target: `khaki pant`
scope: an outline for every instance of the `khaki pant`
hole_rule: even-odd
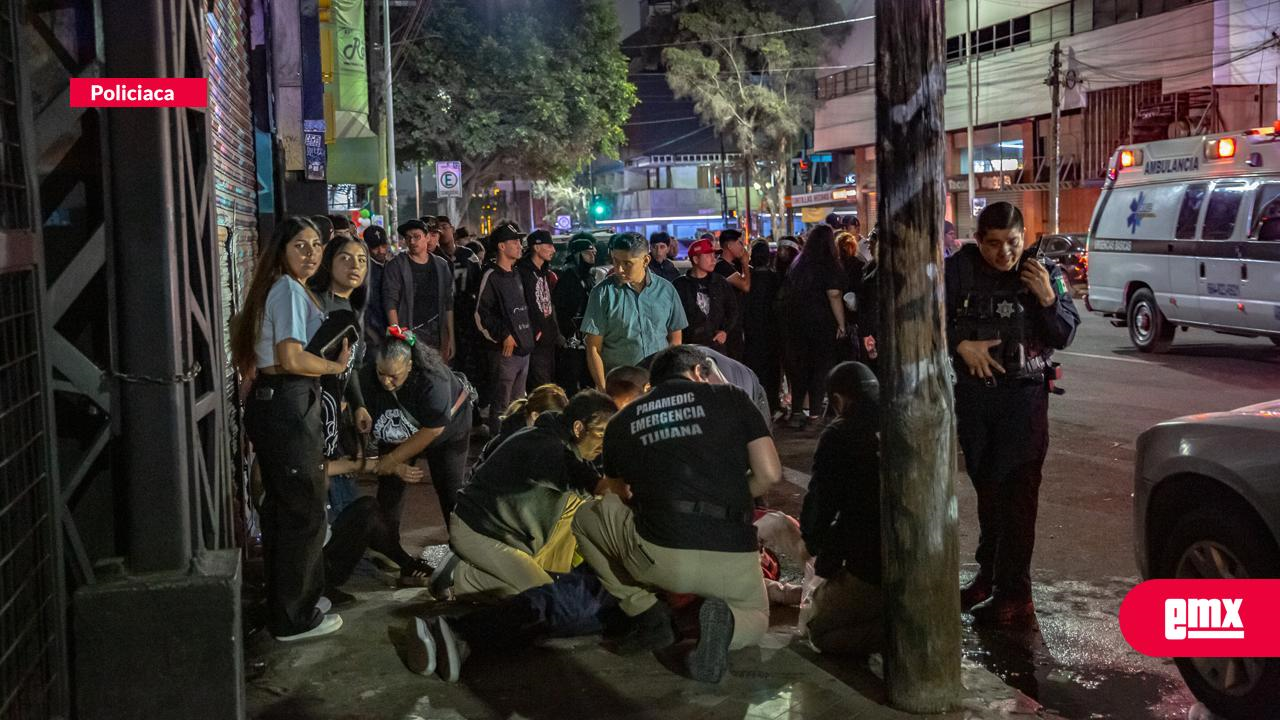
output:
[[[455,515],[451,516],[449,526],[451,547],[461,560],[454,570],[454,592],[457,597],[484,595],[499,598],[513,596],[531,588],[551,584],[553,580],[548,573],[567,573],[573,568],[577,544],[571,529],[573,517],[583,502],[578,496],[570,496],[562,514],[541,548],[532,548],[533,554],[477,532]]]
[[[814,592],[811,605],[802,609],[800,623],[812,646],[819,651],[826,653],[864,655],[882,651],[885,641],[884,622],[884,603],[882,590],[841,569],[835,576],[821,583]]]
[[[635,531],[633,511],[614,494],[606,494],[602,499],[586,501],[573,520],[573,532],[578,541],[579,552],[600,578],[605,589],[619,600],[623,612],[633,617],[652,607],[657,600],[651,589],[721,599],[729,606],[734,618],[733,649],[755,644],[768,629],[769,609],[758,553],[754,551],[738,553],[666,548],[643,540]]]

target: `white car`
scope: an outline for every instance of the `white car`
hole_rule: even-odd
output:
[[[1189,416],[1161,423],[1140,434],[1137,443],[1134,506],[1135,545],[1139,569],[1144,578],[1220,579],[1237,578],[1280,578],[1280,400],[1229,411]],[[1177,667],[1194,695],[1216,714],[1228,719],[1273,717],[1280,705],[1280,658],[1176,658]]]

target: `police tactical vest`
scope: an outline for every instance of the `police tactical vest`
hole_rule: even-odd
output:
[[[962,253],[958,259],[959,289],[954,328],[959,340],[1000,340],[1001,344],[992,348],[989,352],[1003,364],[1006,373],[997,380],[1027,380],[1042,379],[1050,364],[1051,350],[1040,341],[1024,301],[1034,298],[1023,286],[1016,270],[995,275],[990,288],[982,288],[976,280],[975,263],[983,261],[977,253]],[[961,378],[969,376],[961,361],[957,358],[957,372]]]

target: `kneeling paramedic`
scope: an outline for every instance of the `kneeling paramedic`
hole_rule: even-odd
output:
[[[753,501],[781,478],[781,464],[763,417],[743,391],[733,386],[707,384],[712,367],[705,354],[693,347],[672,347],[658,354],[649,370],[653,390],[615,415],[604,437],[604,496],[583,504],[572,524],[581,554],[632,622],[616,648],[623,654],[659,649],[675,643],[670,608],[654,594],[654,589],[701,596],[698,645],[684,660],[692,678],[717,683],[727,668],[727,651],[756,643],[768,629],[769,606],[759,560],[757,535],[753,523]]]

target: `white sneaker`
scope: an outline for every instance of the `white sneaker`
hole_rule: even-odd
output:
[[[321,596],[314,607],[323,614],[328,614],[332,608],[332,602],[325,596]]]
[[[434,617],[427,621],[429,630],[437,649],[436,673],[445,681],[451,683],[458,683],[462,665],[469,656],[469,645],[455,634],[445,617]]]
[[[417,617],[412,617],[407,624],[405,633],[407,645],[406,658],[406,664],[411,671],[421,675],[429,675],[436,671],[437,663],[437,647],[433,634],[429,631],[427,623],[424,619]]]
[[[284,636],[276,636],[277,640],[283,642],[289,642],[320,637],[334,633],[342,627],[343,621],[340,615],[336,614],[326,614],[318,625],[304,632],[292,635]]]

